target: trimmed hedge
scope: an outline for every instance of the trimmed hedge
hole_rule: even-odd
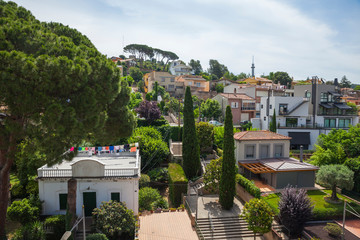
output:
[[[256,198],[260,198],[261,194],[261,192],[259,188],[250,180],[249,180],[245,177],[240,174],[237,174],[236,177],[236,182],[242,186],[247,192]]]
[[[169,163],[169,169],[168,167],[169,177],[169,195],[171,202],[174,207],[179,207],[182,203],[182,199],[181,197],[182,193],[186,194],[187,192],[188,179],[187,179],[183,169],[179,164],[175,163]]]
[[[168,124],[167,120],[162,117],[161,119],[158,119],[154,121],[150,124],[149,124],[147,120],[138,118],[137,121],[137,127],[145,127],[150,126],[157,127]]]

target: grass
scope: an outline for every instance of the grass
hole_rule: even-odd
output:
[[[178,164],[174,163],[170,163],[168,168],[169,176],[170,177],[172,182],[186,182],[188,181],[184,172],[183,168]]]
[[[343,209],[344,203],[336,204],[329,203],[324,200],[324,196],[331,195],[331,190],[324,190],[324,192],[317,190],[311,190],[307,192],[307,193],[313,203],[314,207],[314,220],[333,219],[341,217],[343,213]],[[278,194],[271,194],[263,198],[270,206],[273,210],[276,215],[279,213],[278,206],[279,199],[281,194],[277,193]],[[355,204],[353,201],[338,193],[338,197],[342,200],[346,199],[348,203],[352,206],[358,211],[360,211],[360,206]]]

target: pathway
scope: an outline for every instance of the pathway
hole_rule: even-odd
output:
[[[186,211],[182,212],[171,212],[155,213],[148,215],[144,216],[140,216],[140,221],[139,240],[197,240],[198,238],[196,233],[193,229],[189,218]]]

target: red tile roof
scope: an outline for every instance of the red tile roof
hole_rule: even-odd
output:
[[[267,130],[264,130],[260,131],[250,131],[238,132],[234,134],[234,139],[237,140],[243,141],[260,140],[289,140],[292,138],[287,136],[286,136],[276,133]]]
[[[243,93],[221,93],[222,96],[229,99],[235,99],[250,100],[255,100],[255,99]]]

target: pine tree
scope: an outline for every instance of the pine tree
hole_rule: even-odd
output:
[[[183,132],[183,143],[182,150],[183,162],[183,166],[186,176],[190,179],[198,175],[200,168],[200,156],[198,140],[197,138],[195,124],[193,108],[193,103],[191,93],[189,85],[186,89],[183,114],[184,119]]]
[[[224,209],[231,209],[233,205],[233,202],[235,194],[235,180],[236,170],[235,165],[234,146],[233,129],[232,114],[230,106],[227,106],[226,111],[224,129],[224,142],[223,157],[222,172],[220,180],[219,191],[219,201],[221,205]]]
[[[276,119],[276,113],[274,108],[274,111],[272,119],[270,123],[269,129],[270,131],[275,133],[277,132]]]

